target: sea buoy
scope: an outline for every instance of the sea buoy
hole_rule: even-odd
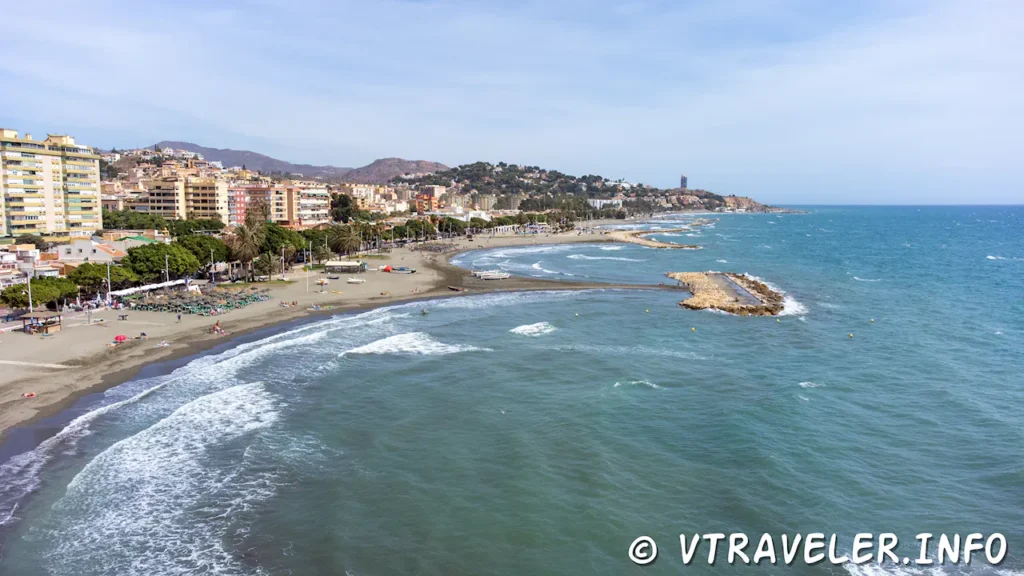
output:
[[[781,320],[779,319],[775,320],[778,322],[781,322]]]
[[[580,315],[577,313],[574,315],[577,317]]]
[[[691,331],[694,332],[695,332],[695,327],[691,327]]]
[[[853,339],[852,338],[854,337],[853,333],[850,333],[849,336],[849,338]]]
[[[873,319],[874,318],[870,319],[870,322],[874,323],[876,321]]]
[[[646,308],[645,313],[649,313],[649,309],[647,309]]]

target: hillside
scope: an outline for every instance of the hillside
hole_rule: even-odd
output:
[[[207,161],[219,161],[226,167],[241,166],[266,174],[280,173],[301,175],[308,178],[317,178],[329,181],[371,184],[384,184],[396,177],[405,174],[424,174],[449,169],[444,164],[420,160],[411,161],[398,158],[389,158],[379,159],[368,165],[360,168],[352,168],[291,163],[247,150],[219,149],[201,146],[190,142],[170,141],[162,141],[148,148],[161,148],[168,147],[185,150],[201,154]]]
[[[202,154],[206,160],[222,162],[225,167],[240,166],[266,174],[277,172],[295,174],[301,174],[305,177],[319,177],[327,179],[336,179],[349,172],[351,168],[328,166],[317,166],[306,164],[297,164],[277,159],[258,153],[246,150],[239,150],[210,148],[187,142],[171,141],[163,141],[153,145],[157,148],[170,147],[176,149],[181,149]]]
[[[345,173],[343,179],[348,182],[371,184],[384,184],[401,175],[424,174],[449,170],[448,166],[435,162],[419,160],[406,160],[399,158],[386,158],[379,159],[364,167],[353,169]]]
[[[514,205],[513,197],[518,198],[522,210],[543,210],[581,204],[581,199],[602,199],[621,198],[624,205],[636,211],[741,209],[757,212],[777,210],[746,197],[724,196],[700,189],[660,189],[638,183],[628,183],[595,175],[575,176],[537,167],[500,163],[478,162],[415,177],[397,177],[393,181],[416,185],[434,184],[447,186],[453,192],[496,196],[496,207],[505,208]]]

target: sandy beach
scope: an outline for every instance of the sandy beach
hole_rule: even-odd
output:
[[[46,338],[8,330],[0,334],[0,439],[7,429],[55,414],[86,394],[101,391],[133,378],[146,364],[193,355],[235,336],[295,319],[341,313],[416,299],[450,297],[499,291],[628,287],[598,283],[581,283],[514,277],[504,280],[486,282],[472,277],[467,270],[448,264],[448,259],[459,252],[505,246],[618,241],[611,235],[598,231],[555,235],[479,236],[472,242],[464,238],[453,241],[457,248],[443,254],[402,248],[366,259],[371,271],[359,276],[367,280],[362,284],[347,284],[343,276],[322,289],[315,283],[323,274],[295,269],[285,275],[290,282],[257,284],[271,289],[270,300],[214,317],[183,315],[180,324],[173,313],[107,310],[93,313],[91,325],[83,312],[65,316],[63,330]],[[416,274],[391,274],[372,270],[387,264],[416,268]],[[210,329],[218,319],[228,336],[210,334]],[[130,337],[127,342],[112,348],[108,346],[118,334]],[[466,292],[451,291],[448,286],[465,286]],[[147,339],[132,339],[144,332]],[[27,393],[35,393],[33,398],[22,397]],[[283,307],[281,301],[297,305]],[[120,314],[127,314],[127,319],[119,320]]]

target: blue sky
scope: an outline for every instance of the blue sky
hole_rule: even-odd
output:
[[[1024,203],[1024,97],[1024,4],[1015,0],[864,0],[853,2],[794,0],[604,0],[522,1],[452,0],[107,2],[100,0],[88,4],[51,2],[45,10],[26,2],[7,3],[4,20],[15,23],[0,38],[0,125],[36,134],[71,133],[83,143],[104,147],[144,146],[166,139],[257,151],[295,162],[359,166],[386,155],[439,161],[452,165],[480,160],[533,164],[576,174],[592,173],[668,187],[685,171],[692,186],[780,203]]]

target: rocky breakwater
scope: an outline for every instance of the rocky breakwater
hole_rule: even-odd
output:
[[[610,232],[609,235],[619,241],[655,248],[698,250],[702,246],[694,245],[688,245],[671,243],[653,240],[643,237],[648,235],[685,232],[691,230],[688,228],[679,228],[677,229],[654,230],[622,231],[622,230]]]
[[[767,316],[780,314],[784,309],[783,294],[770,288],[764,283],[741,274],[713,272],[670,272],[665,275],[680,282],[690,290],[692,296],[679,304],[684,307],[697,310],[714,309],[734,314],[746,316],[750,315]]]

